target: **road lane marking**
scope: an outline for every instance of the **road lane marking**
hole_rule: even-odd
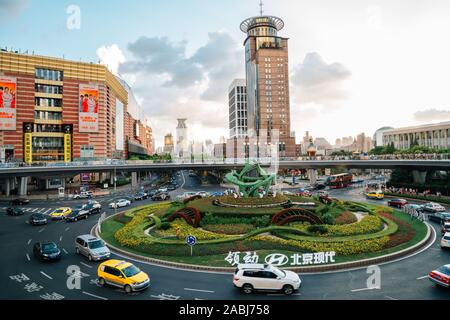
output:
[[[371,290],[381,290],[381,288],[379,287],[372,287],[374,288],[367,287],[369,288],[355,289],[350,291],[353,292],[357,292]]]
[[[31,261],[29,254],[26,254],[27,260],[30,261]]]
[[[65,230],[66,232],[70,230],[70,227],[67,227]]]
[[[93,267],[83,262],[80,262],[80,264],[86,267],[91,268]]]
[[[29,239],[27,243],[27,245],[30,245],[31,241],[33,240],[31,239]]]
[[[49,208],[43,213],[45,214],[47,214],[53,209]]]
[[[36,208],[31,211],[34,213],[40,208]]]
[[[66,254],[69,254],[65,248],[63,248],[63,252]]]
[[[108,300],[107,298],[95,295],[85,291],[82,291],[83,294],[99,299],[104,300]]]
[[[41,233],[46,229],[44,228],[43,228],[38,231],[40,233]]]
[[[387,298],[391,300],[395,300],[395,301],[400,299],[395,299],[395,298],[388,296],[384,296]]]
[[[215,291],[206,290],[196,289],[188,288],[184,288],[185,291],[192,291],[199,292],[210,293],[214,293]]]
[[[42,271],[39,272],[46,277],[51,280],[53,280],[53,278],[47,274]]]
[[[415,280],[421,280],[429,277],[428,276],[427,274],[426,276],[420,277]]]
[[[46,209],[44,208],[42,208],[37,212],[40,213],[44,210]]]
[[[59,241],[62,242],[63,236],[60,236]]]

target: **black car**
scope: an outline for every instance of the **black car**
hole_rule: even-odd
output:
[[[47,218],[43,214],[37,213],[35,213],[30,216],[29,221],[30,225],[37,226],[46,225],[48,222]]]
[[[140,201],[143,200],[148,199],[148,194],[144,192],[137,192],[139,193],[135,194],[134,198],[136,201]]]
[[[434,221],[438,223],[440,223],[450,221],[450,213],[446,212],[438,212],[428,215],[428,217],[430,221]]]
[[[150,190],[146,192],[150,198],[154,197],[158,192],[156,191],[158,190]]]
[[[34,245],[33,249],[33,253],[35,257],[42,261],[56,261],[61,259],[61,251],[58,247],[54,242],[39,242]]]
[[[75,222],[82,219],[86,219],[89,217],[90,213],[88,210],[84,209],[76,209],[72,211],[72,213],[65,217],[65,221],[68,222]]]
[[[172,184],[170,185],[166,188],[170,191],[173,191],[177,189],[178,187],[178,185],[174,185]]]
[[[15,206],[20,205],[28,205],[30,202],[30,200],[25,198],[19,198],[15,199],[11,201],[11,205]]]
[[[90,202],[83,207],[83,209],[89,211],[89,214],[98,214],[102,211],[101,210],[102,207],[100,203],[92,201],[93,202]]]
[[[24,215],[24,211],[22,209],[15,207],[11,207],[6,209],[6,214],[12,216],[20,216]]]
[[[163,201],[170,200],[170,194],[166,192],[161,192],[159,193],[158,193],[152,197],[152,200],[155,201]]]

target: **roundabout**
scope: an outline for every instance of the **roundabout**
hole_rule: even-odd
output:
[[[110,217],[101,224],[101,232],[94,228],[95,234],[99,236],[114,250],[125,256],[159,265],[184,269],[223,272],[233,272],[238,263],[269,263],[276,266],[303,273],[336,271],[363,267],[395,260],[415,253],[430,244],[435,237],[434,229],[419,220],[411,220],[409,215],[386,207],[334,199],[330,202],[322,203],[319,198],[304,198],[296,196],[287,196],[291,207],[266,205],[280,200],[276,197],[236,199],[234,207],[217,206],[213,204],[224,200],[219,198],[204,198],[181,202],[169,202],[141,207]],[[193,235],[197,240],[192,256],[190,247],[186,245],[185,238]],[[314,202],[315,206],[303,207],[292,203]]]

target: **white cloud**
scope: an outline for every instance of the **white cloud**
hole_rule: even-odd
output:
[[[117,44],[114,44],[110,46],[103,46],[97,49],[96,53],[101,63],[107,66],[107,67],[113,74],[117,75],[118,73],[119,65],[126,61],[125,57],[122,51]]]
[[[414,113],[414,119],[417,121],[423,122],[442,121],[450,120],[450,110],[439,110],[434,108]]]
[[[335,63],[327,64],[317,52],[307,54],[303,62],[294,68],[291,79],[294,89],[293,93],[301,104],[313,102],[319,104],[334,105],[339,102],[348,98],[348,94],[343,87],[345,81],[351,77],[351,73],[342,63]]]

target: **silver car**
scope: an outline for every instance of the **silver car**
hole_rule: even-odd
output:
[[[110,255],[110,251],[102,240],[90,235],[83,235],[77,237],[75,243],[76,254],[81,254],[87,257],[91,261],[98,261],[102,260],[109,259]]]

